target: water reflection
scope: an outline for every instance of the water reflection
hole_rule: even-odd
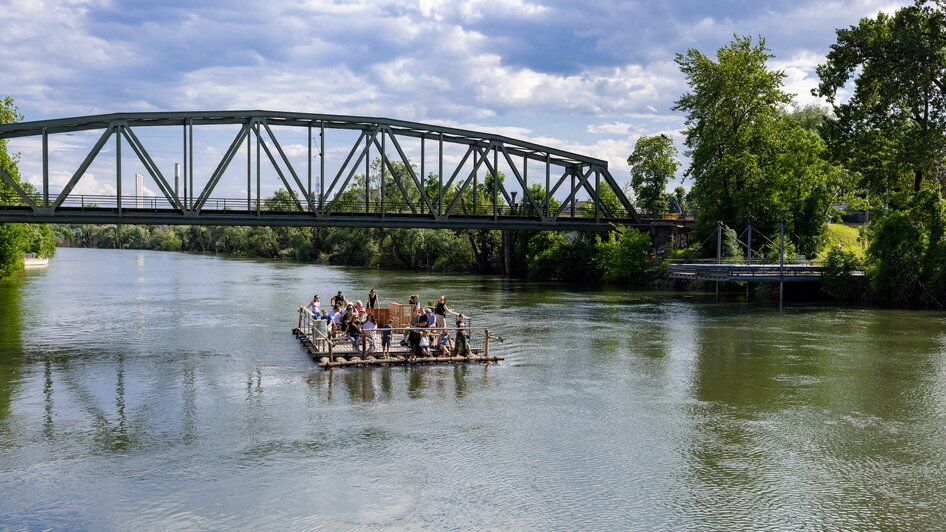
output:
[[[399,396],[414,399],[421,399],[430,397],[447,398],[451,397],[458,401],[462,400],[478,388],[485,388],[489,386],[489,367],[482,365],[471,365],[461,364],[453,366],[397,366],[373,368],[349,368],[333,371],[316,370],[310,373],[305,380],[308,386],[315,391],[320,399],[330,403],[340,399],[335,395],[338,385],[344,390],[344,400],[351,403],[367,403],[396,400]]]
[[[0,281],[0,421],[9,416],[13,399],[20,381],[23,361],[21,302],[21,284],[17,281]]]

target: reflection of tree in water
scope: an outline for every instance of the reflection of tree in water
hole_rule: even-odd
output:
[[[698,330],[692,392],[697,402],[687,412],[693,432],[689,440],[689,481],[694,505],[710,515],[771,520],[768,524],[803,519],[793,524],[834,522],[841,524],[854,515],[827,515],[859,500],[855,522],[880,526],[905,507],[903,501],[928,501],[930,488],[946,489],[943,481],[916,483],[932,454],[942,458],[945,450],[921,421],[936,418],[930,407],[931,374],[941,346],[915,314],[860,309],[856,313],[824,309],[794,309],[786,314],[739,315],[742,311],[703,320]],[[898,516],[921,526],[925,522],[907,514]],[[778,516],[770,510],[781,508]]]
[[[20,380],[23,361],[22,339],[21,294],[21,285],[13,281],[0,282],[0,420],[7,418],[10,412],[14,387]]]

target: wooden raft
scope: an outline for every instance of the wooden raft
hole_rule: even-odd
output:
[[[490,340],[497,339],[503,341],[501,337],[491,336],[489,330],[484,330],[484,348],[470,348],[471,355],[442,357],[436,356],[418,357],[410,356],[410,349],[399,344],[400,336],[406,330],[400,326],[392,330],[392,344],[386,357],[381,356],[380,329],[376,329],[374,352],[371,351],[363,334],[360,349],[354,349],[349,341],[343,337],[331,337],[306,307],[299,307],[299,327],[293,329],[293,333],[301,342],[313,360],[321,367],[327,370],[346,367],[397,366],[447,364],[482,363],[486,364],[497,363],[504,360],[504,356],[493,356],[489,354]],[[446,330],[457,331],[455,327]]]

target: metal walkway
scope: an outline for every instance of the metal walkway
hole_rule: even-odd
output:
[[[668,264],[668,277],[675,279],[697,281],[740,282],[817,282],[821,280],[823,273],[823,267],[809,264],[786,264],[782,267],[778,264],[723,264]],[[855,276],[863,276],[864,272],[860,271],[851,273]]]

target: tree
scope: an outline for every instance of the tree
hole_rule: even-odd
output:
[[[943,181],[946,150],[946,21],[941,2],[938,8],[923,0],[914,5],[901,8],[892,16],[881,12],[873,19],[863,18],[858,25],[837,31],[837,42],[831,46],[826,63],[817,67],[820,84],[812,93],[825,97],[832,105],[838,119],[825,123],[824,134],[836,159],[861,174],[863,187],[886,200],[891,192],[918,192],[926,180]],[[838,92],[849,84],[854,77],[854,94],[845,102],[838,101]]]
[[[16,224],[0,224],[0,278],[8,277],[23,269],[23,255],[27,236],[24,226]],[[14,181],[19,182],[19,172],[16,159],[8,153],[6,139],[0,139],[0,168],[8,174]],[[17,109],[12,98],[7,97],[0,100],[0,124],[16,122],[22,118]],[[5,202],[15,198],[15,191],[4,180],[0,180],[0,196]]]
[[[734,41],[717,51],[716,62],[694,49],[677,56],[676,61],[689,82],[690,90],[677,101],[674,109],[686,112],[686,143],[692,163],[686,174],[693,179],[691,193],[698,209],[698,232],[706,234],[715,229],[715,221],[721,221],[729,227],[742,228],[751,222],[757,230],[774,235],[780,221],[786,221],[789,237],[795,240],[803,254],[813,255],[817,250],[831,201],[840,189],[841,172],[825,160],[825,147],[818,135],[804,129],[785,114],[792,96],[782,90],[784,72],[768,70],[766,63],[772,57],[762,37],[755,46],[750,37],[736,37]]]
[[[675,175],[677,169],[676,150],[671,140],[668,136],[661,134],[652,136],[645,136],[638,139],[634,149],[627,161],[631,168],[631,184],[637,198],[638,205],[652,215],[658,215],[664,212],[668,206],[665,196],[665,190],[668,180]]]

